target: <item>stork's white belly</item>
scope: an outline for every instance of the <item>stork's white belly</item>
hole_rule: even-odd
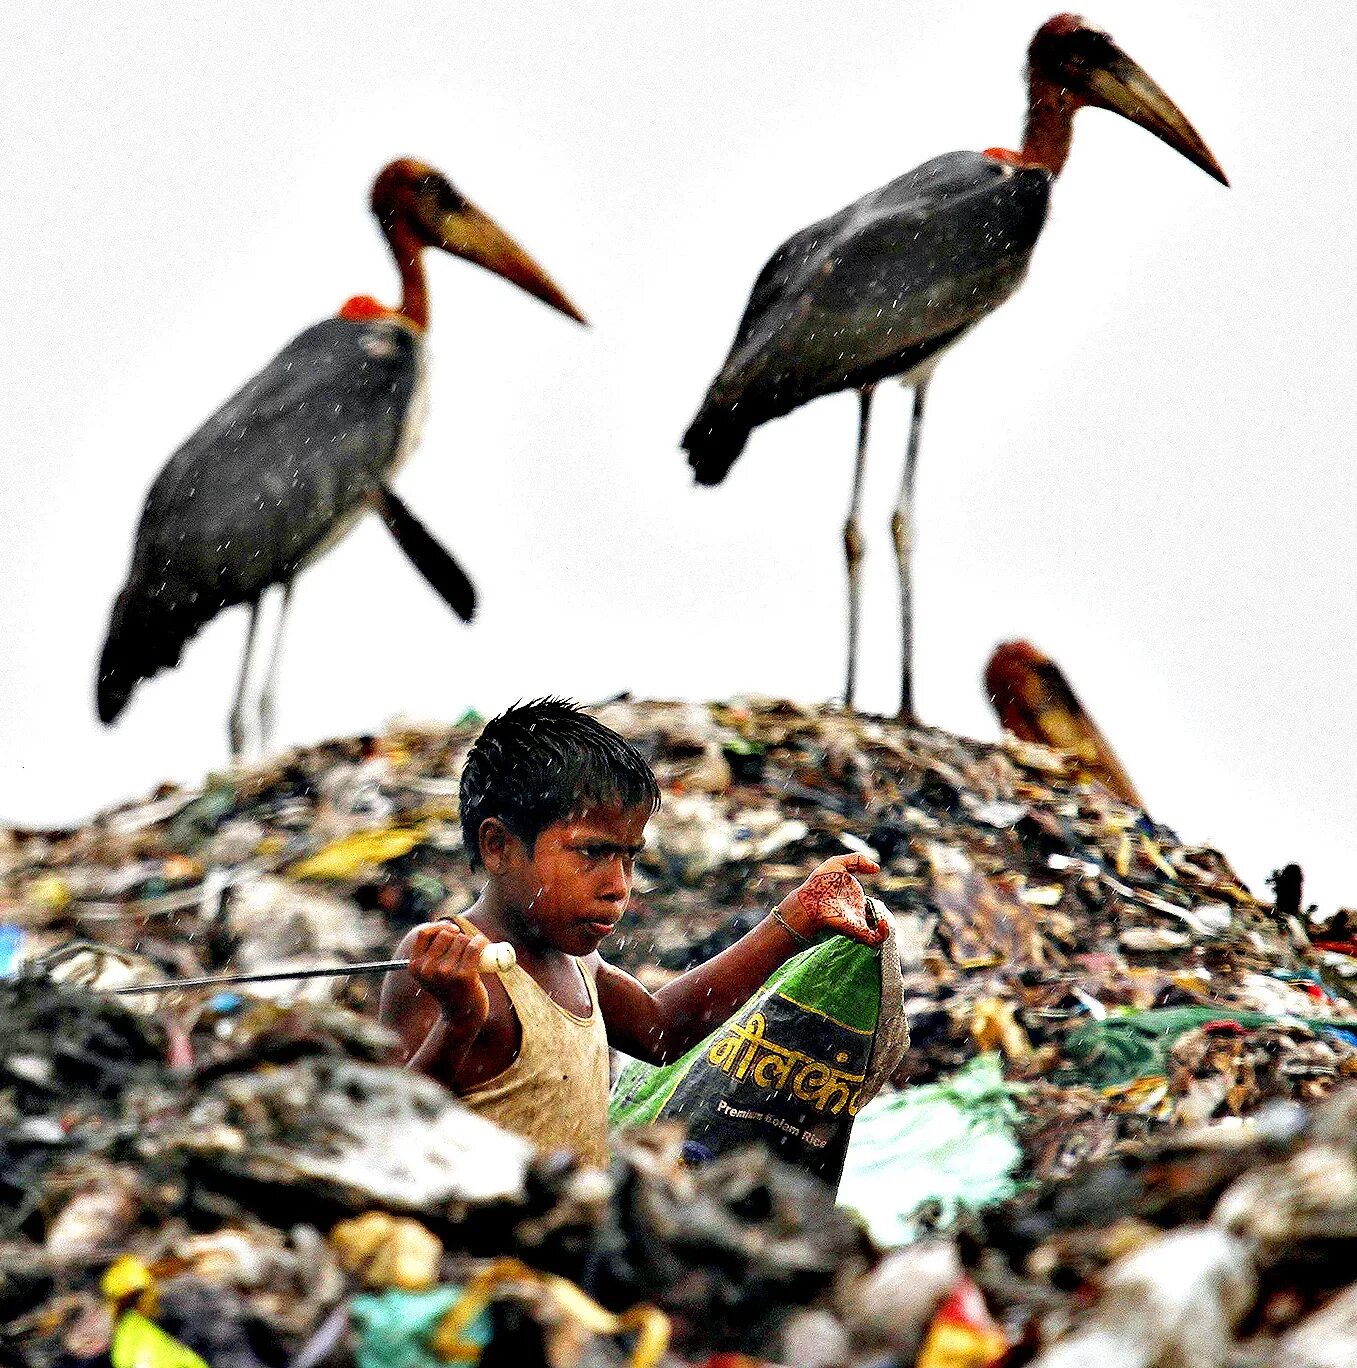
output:
[[[936,368],[942,359],[970,329],[966,330],[911,369],[901,374],[898,378],[902,385],[909,388],[920,388],[930,380]]]
[[[415,352],[417,368],[415,384],[403,420],[395,456],[387,473],[388,479],[394,477],[404,465],[421,439],[428,411],[428,366],[426,345],[421,338]]]
[[[402,468],[419,442],[428,413],[428,369],[425,347],[421,339],[416,351],[417,367],[415,383],[401,425],[395,453],[383,476],[384,481],[389,482]],[[359,521],[370,509],[370,505],[364,500],[337,520],[325,537],[306,557],[303,565],[310,565],[336,546],[353,531]]]

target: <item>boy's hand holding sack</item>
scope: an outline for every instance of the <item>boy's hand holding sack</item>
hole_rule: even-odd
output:
[[[810,942],[819,931],[837,933],[871,946],[877,946],[884,942],[890,932],[887,923],[869,910],[863,888],[850,870],[876,873],[879,867],[863,855],[852,854],[833,857],[825,861],[797,888],[778,905],[772,915],[799,939]]]

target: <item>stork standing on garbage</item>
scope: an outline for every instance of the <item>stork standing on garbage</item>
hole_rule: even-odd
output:
[[[731,349],[682,442],[699,484],[721,483],[755,428],[822,395],[855,388],[861,396],[857,453],[844,541],[848,576],[848,655],[845,701],[854,703],[858,641],[861,541],[858,523],[872,396],[877,382],[894,376],[913,389],[913,413],[903,474],[892,526],[898,566],[902,628],[901,717],[914,718],[911,561],[914,480],[929,380],[941,355],[1020,286],[1047,213],[1050,191],[1070,152],[1075,113],[1087,106],[1112,110],[1154,134],[1222,184],[1229,182],[1208,148],[1173,101],[1111,38],[1072,14],[1061,14],[1039,28],[1028,50],[1028,117],[1022,149],[951,153],[935,158],[788,239],[770,258],[756,281]]]
[[[401,277],[402,299],[394,309],[366,296],[351,298],[337,314],[303,331],[199,429],[169,460],[151,487],[138,528],[128,578],[115,603],[97,674],[97,707],[102,722],[115,721],[140,681],[177,664],[183,648],[202,626],[227,607],[247,603],[251,617],[228,729],[232,758],[242,755],[246,740],[245,696],[255,649],[261,599],[272,586],[281,586],[282,602],[257,711],[260,746],[271,734],[280,649],[295,576],[347,533],[366,510],[376,511],[417,570],[464,622],[473,617],[476,592],[464,571],[394,493],[389,483],[415,444],[423,408],[425,332],[429,323],[429,293],[421,253],[438,248],[493,271],[580,323],[585,319],[539,266],[440,172],[413,159],[400,159],[380,171],[370,201]]]

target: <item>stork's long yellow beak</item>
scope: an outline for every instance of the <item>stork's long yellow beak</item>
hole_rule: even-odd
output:
[[[1115,112],[1150,132],[1222,184],[1228,186],[1228,179],[1204,141],[1180,109],[1159,85],[1132,59],[1108,39],[1109,56],[1087,73],[1084,94],[1089,103]]]
[[[437,246],[499,275],[577,322],[587,326],[587,321],[577,308],[539,265],[485,213],[469,201],[464,201],[459,208],[442,214],[430,228]]]

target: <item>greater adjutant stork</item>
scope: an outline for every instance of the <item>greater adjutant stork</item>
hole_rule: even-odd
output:
[[[860,500],[872,396],[877,382],[894,376],[913,389],[913,414],[900,492],[892,523],[900,583],[902,634],[901,716],[913,719],[911,544],[913,485],[929,378],[943,352],[1018,289],[1046,217],[1050,190],[1070,151],[1074,115],[1085,105],[1112,110],[1151,132],[1224,185],[1229,183],[1210,151],[1174,102],[1111,38],[1076,16],[1062,13],[1042,25],[1028,51],[1028,112],[1023,148],[951,153],[933,159],[788,239],[767,262],[755,283],[730,351],[682,442],[699,484],[716,485],[726,476],[753,429],[822,395],[853,388],[860,394],[857,458],[844,536],[849,605],[846,705],[853,706],[859,626]]]
[[[177,664],[184,646],[204,624],[230,605],[248,604],[251,617],[228,730],[233,758],[245,749],[245,697],[263,594],[278,584],[283,600],[257,711],[261,744],[270,734],[279,650],[294,579],[300,570],[339,540],[367,509],[377,512],[413,565],[464,622],[474,615],[475,591],[463,570],[396,496],[389,483],[416,441],[423,404],[423,336],[429,320],[428,286],[421,258],[424,248],[438,248],[493,271],[580,323],[585,319],[537,264],[438,171],[410,158],[384,167],[374,183],[370,202],[399,270],[403,299],[392,309],[367,296],[351,298],[337,314],[303,331],[199,429],[169,460],[150,489],[137,532],[128,578],[115,603],[97,674],[97,707],[102,722],[113,722],[140,681]]]

